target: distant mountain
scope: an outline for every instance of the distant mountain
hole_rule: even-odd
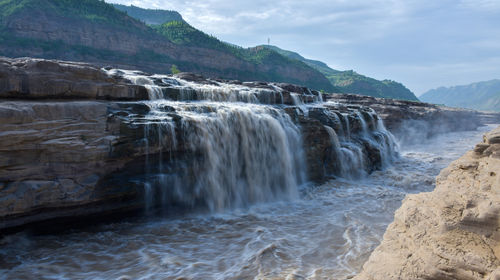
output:
[[[113,4],[114,7],[121,11],[125,12],[130,16],[150,25],[158,25],[169,22],[174,21],[184,21],[182,17],[179,13],[175,11],[154,9],[145,9],[134,6],[133,5],[129,6],[118,4]]]
[[[268,49],[259,47],[246,49],[225,43],[192,27],[180,18],[157,25],[148,25],[144,22],[154,22],[175,19],[175,15],[170,12],[171,17],[166,17],[167,13],[157,13],[164,16],[152,16],[152,11],[134,7],[125,13],[112,5],[99,0],[0,0],[0,55],[13,57],[26,56],[91,62],[104,65],[162,73],[169,72],[172,65],[176,65],[181,71],[196,72],[207,76],[247,81],[254,80],[285,82],[306,86],[319,90],[331,91],[335,89],[322,73],[302,62],[288,58]],[[130,16],[129,12],[138,18]]]
[[[380,81],[357,73],[351,70],[347,71],[341,71],[330,68],[328,65],[320,61],[307,59],[295,52],[281,49],[275,46],[267,45],[261,46],[263,47],[271,49],[287,57],[301,61],[323,73],[336,88],[338,91],[348,93],[353,93],[377,97],[389,98],[418,101],[417,97],[408,89],[400,83],[389,80],[384,80]]]
[[[447,106],[456,107],[467,108],[486,111],[500,111],[500,80],[497,79],[493,80],[474,83],[467,85],[449,87],[442,87],[430,90],[420,96],[420,99],[425,102],[439,104],[443,104]]]

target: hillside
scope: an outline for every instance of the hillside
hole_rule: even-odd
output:
[[[325,63],[320,61],[308,59],[295,52],[290,51],[282,49],[278,47],[271,45],[263,45],[261,46],[275,51],[284,56],[301,61],[312,67],[313,67],[326,75],[331,74],[341,73],[341,71],[335,70],[331,68]]]
[[[380,81],[357,73],[351,70],[345,71],[341,71],[330,68],[328,65],[320,61],[307,59],[295,52],[281,49],[275,46],[263,45],[262,47],[271,49],[287,57],[301,61],[324,74],[328,79],[340,92],[361,94],[376,97],[390,98],[408,100],[418,101],[417,97],[408,89],[400,83],[389,80],[384,80]]]
[[[118,4],[112,4],[115,8],[122,11],[126,13],[130,16],[150,25],[157,25],[173,21],[183,21],[182,17],[179,13],[175,11],[154,9],[145,9],[134,6],[133,5],[129,6]]]
[[[307,65],[262,48],[242,49],[222,42],[197,30],[191,33],[194,37],[171,41],[174,36],[168,29],[172,27],[175,31],[183,31],[193,28],[181,21],[175,21],[181,25],[152,27],[145,24],[149,20],[144,19],[138,20],[102,1],[94,0],[0,0],[0,56],[18,57],[25,56],[90,62],[104,65],[162,73],[169,72],[172,65],[176,65],[181,71],[196,72],[207,76],[247,81],[254,80],[285,82],[307,86],[318,90],[333,91],[333,86],[321,73]]]
[[[420,99],[425,102],[439,104],[443,104],[447,106],[456,107],[467,108],[486,111],[500,111],[500,80],[496,79],[488,81],[474,83],[467,85],[448,87],[442,87],[430,90],[420,96]]]

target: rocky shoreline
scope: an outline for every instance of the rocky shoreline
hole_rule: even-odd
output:
[[[123,72],[111,74],[106,70],[89,64],[28,58],[10,59],[0,57],[0,176],[0,230],[52,219],[139,210],[144,207],[145,188],[141,182],[144,178],[148,162],[155,161],[168,167],[172,175],[179,172],[177,165],[188,166],[192,160],[204,156],[201,151],[190,149],[194,145],[182,136],[186,134],[182,129],[190,122],[177,108],[166,106],[159,109],[175,124],[171,137],[159,138],[160,130],[165,129],[163,121],[147,122],[145,118],[152,110],[143,101],[151,98],[151,85],[132,84]],[[205,94],[215,95],[214,91],[202,92],[180,89],[175,81],[180,80],[200,86],[242,87],[245,91],[254,92],[259,104],[277,105],[277,113],[286,113],[287,117],[301,127],[309,180],[320,182],[330,178],[340,170],[337,156],[332,149],[332,134],[347,134],[359,146],[366,172],[381,168],[383,159],[379,145],[389,140],[376,131],[379,116],[387,123],[392,132],[396,132],[407,120],[424,122],[430,128],[439,122],[454,130],[474,129],[483,123],[477,112],[444,108],[417,102],[377,99],[352,95],[334,95],[335,102],[327,102],[320,107],[308,107],[306,114],[300,107],[322,99],[323,94],[298,86],[286,84],[214,80],[187,73],[160,79],[148,74],[140,73],[142,79],[156,80],[162,87],[160,97],[176,100],[201,100]],[[214,111],[213,107],[196,107],[185,105],[183,110]],[[376,137],[369,141],[362,135],[368,132]],[[440,132],[432,130],[430,134]]]
[[[355,279],[363,280],[376,279],[452,279],[456,280],[485,279],[492,280],[500,278],[500,178],[498,174],[500,169],[500,127],[486,134],[482,143],[477,144],[475,148],[445,168],[436,179],[436,188],[433,192],[407,195],[400,209],[396,211],[394,221],[388,228],[381,243],[370,256],[362,271]]]

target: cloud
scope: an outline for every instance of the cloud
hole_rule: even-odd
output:
[[[500,62],[497,58],[500,44],[500,1],[494,0],[316,0],[307,1],[299,0],[254,1],[238,0],[229,1],[225,0],[147,0],[143,1],[119,0],[108,0],[115,3],[130,4],[142,7],[176,10],[192,25],[223,40],[246,47],[267,43],[267,37],[271,38],[271,43],[285,49],[296,51],[309,58],[321,60],[340,70],[353,69],[360,73],[380,79],[388,78],[402,82],[417,93],[442,85],[463,84],[471,79],[490,79],[493,75],[500,79]]]

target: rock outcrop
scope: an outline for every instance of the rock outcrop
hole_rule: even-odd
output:
[[[376,111],[379,116],[383,119],[386,126],[390,131],[403,137],[412,133],[412,129],[418,131],[419,136],[428,137],[441,133],[450,131],[473,130],[485,123],[500,123],[500,114],[492,113],[487,113],[464,109],[453,108],[426,103],[421,102],[382,98],[377,98],[364,96],[353,94],[332,94],[326,96],[326,100],[347,104],[355,104],[364,106],[368,106]]]
[[[469,152],[442,171],[438,177],[434,192],[408,195],[400,208],[395,214],[394,222],[388,227],[380,246],[376,248],[363,268],[363,272],[354,279],[385,279],[440,279],[468,280],[477,279],[500,279],[500,132],[500,127],[484,135],[484,141],[476,146],[474,150]]]
[[[214,121],[225,114],[231,116],[226,121],[247,117],[251,111],[238,111],[239,106],[227,101],[244,97],[246,101],[260,103],[254,109],[262,111],[262,121],[272,118],[289,125],[292,131],[300,126],[304,144],[304,154],[308,178],[317,182],[339,174],[339,161],[334,148],[339,149],[342,143],[331,142],[346,134],[359,156],[359,169],[369,172],[382,166],[383,153],[382,146],[390,142],[383,131],[377,132],[377,115],[368,107],[339,105],[311,106],[306,108],[305,104],[322,99],[319,92],[293,85],[256,82],[247,83],[207,79],[198,75],[183,73],[176,76],[154,76],[140,72],[109,71],[89,64],[25,58],[15,59],[1,58],[0,63],[0,177],[0,229],[55,218],[135,210],[144,207],[147,187],[145,183],[161,166],[164,177],[175,178],[180,174],[193,185],[205,168],[199,162],[210,156],[210,148],[202,137],[192,137],[199,130],[204,133],[212,125],[215,133],[223,133]],[[248,133],[255,133],[261,122],[258,117],[250,123],[241,121],[241,125],[248,126]],[[152,104],[147,100],[153,97],[180,101],[181,103]],[[193,194],[192,202],[180,201],[189,204],[204,204],[202,194]],[[282,174],[275,174],[266,179],[281,178]],[[223,106],[209,100],[227,102]],[[241,153],[251,159],[253,154]]]
[[[97,67],[84,63],[60,61],[26,58],[13,59],[0,57],[0,98],[4,99],[8,98],[19,99],[79,99],[102,100],[143,100],[148,99],[148,94],[146,89],[142,86],[133,85],[125,81],[111,77]]]
[[[120,123],[113,123],[109,117],[109,106],[106,102],[84,101],[19,102],[15,101],[2,101],[0,105],[0,199],[1,211],[0,228],[15,226],[50,218],[103,212],[117,208],[129,208],[135,205],[129,198],[137,196],[136,189],[124,184],[116,185],[102,185],[103,177],[121,168],[140,152],[140,146],[135,149],[117,151],[124,137],[120,137]],[[82,204],[89,205],[84,209],[76,208]],[[106,200],[107,204],[92,205]],[[118,203],[127,198],[127,204]]]
[[[56,218],[142,209],[149,195],[154,199],[153,183],[172,186],[172,194],[164,199],[185,206],[203,205],[216,208],[234,205],[226,201],[218,201],[214,207],[207,199],[215,195],[212,191],[195,188],[203,172],[215,172],[211,167],[222,164],[214,152],[214,147],[225,153],[232,153],[233,167],[241,162],[233,171],[242,180],[253,180],[249,172],[277,170],[278,166],[262,170],[252,164],[255,158],[263,158],[273,153],[275,161],[293,178],[270,172],[264,181],[276,195],[282,192],[281,182],[291,185],[303,179],[292,171],[298,166],[288,166],[290,161],[301,161],[302,153],[305,163],[298,171],[306,173],[309,180],[319,181],[338,176],[354,177],[381,168],[394,153],[393,140],[379,121],[379,117],[371,108],[357,104],[321,102],[322,94],[304,87],[279,83],[245,82],[218,80],[187,73],[176,75],[152,75],[140,72],[100,68],[90,64],[26,58],[12,59],[0,58],[0,188],[0,229]],[[227,149],[228,143],[252,147],[256,153]],[[217,186],[221,184],[232,185],[233,177],[219,183],[220,175],[204,178]],[[260,145],[251,145],[253,140],[278,145],[266,151],[258,151]],[[225,190],[229,196],[241,198],[235,191],[246,192],[250,187],[242,190]],[[252,199],[270,196],[256,190]],[[407,113],[413,110],[402,105],[399,109]],[[179,192],[187,192],[182,200],[176,197]],[[167,102],[149,102],[156,97]],[[203,165],[207,160],[214,160],[212,165]],[[247,163],[243,164],[238,156],[245,157]],[[297,150],[289,151],[293,141]],[[396,104],[391,110],[398,112]],[[228,131],[227,124],[235,130]],[[199,138],[196,133],[205,133]]]

